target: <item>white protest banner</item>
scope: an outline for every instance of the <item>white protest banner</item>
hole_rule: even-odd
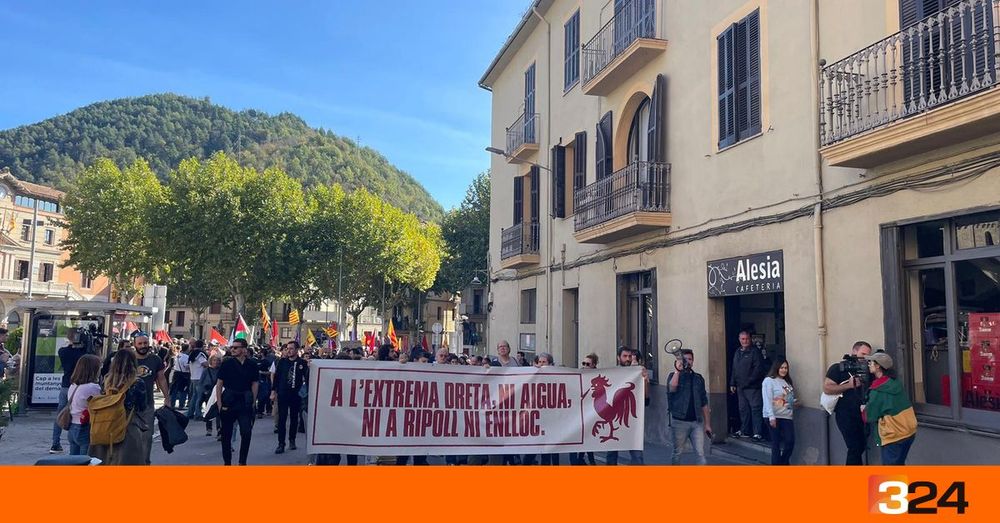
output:
[[[413,455],[561,453],[642,449],[644,430],[644,384],[639,366],[597,370],[582,370],[554,367],[493,368],[412,363],[313,359],[310,365],[307,432],[309,454]]]

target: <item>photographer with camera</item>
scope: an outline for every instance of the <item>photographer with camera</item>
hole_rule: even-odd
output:
[[[864,422],[861,415],[861,406],[864,402],[866,385],[868,381],[868,367],[866,358],[872,353],[872,346],[864,341],[858,341],[852,346],[851,354],[845,355],[843,360],[829,367],[823,385],[823,393],[840,396],[834,411],[838,428],[841,433],[847,448],[846,465],[863,465],[862,459],[867,447],[867,440]]]
[[[690,349],[678,349],[673,352],[677,359],[674,364],[675,371],[670,373],[667,378],[668,386],[668,406],[670,413],[669,423],[671,428],[673,448],[671,462],[674,466],[678,464],[685,442],[689,441],[696,454],[699,465],[706,465],[705,448],[705,437],[713,437],[712,433],[706,386],[703,376],[693,370],[694,352]]]

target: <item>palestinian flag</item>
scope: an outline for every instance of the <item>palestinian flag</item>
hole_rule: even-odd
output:
[[[242,339],[248,343],[249,343],[249,329],[241,314],[238,314],[237,322],[231,334],[228,344],[231,345],[235,339]]]

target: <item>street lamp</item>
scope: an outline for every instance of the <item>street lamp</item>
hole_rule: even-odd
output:
[[[484,149],[490,153],[502,156],[506,159],[512,158],[507,152],[501,149],[489,146]],[[521,163],[525,163],[543,170],[551,172],[551,169],[536,163],[524,160],[522,160]]]
[[[489,271],[485,269],[474,269],[474,277],[470,283],[477,286],[483,284],[482,280],[479,280],[478,273],[483,273],[487,274],[487,278],[488,280]]]

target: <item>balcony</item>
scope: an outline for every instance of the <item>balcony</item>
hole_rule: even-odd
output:
[[[666,49],[667,42],[657,37],[656,8],[656,0],[631,0],[620,9],[614,15],[582,49],[582,90],[585,95],[606,96],[624,83],[658,55]]]
[[[539,147],[538,141],[539,129],[539,114],[535,113],[531,114],[522,113],[520,117],[506,130],[507,134],[507,139],[506,150],[508,163],[520,163],[529,159],[533,154],[537,154]]]
[[[822,69],[820,84],[820,119],[821,155],[833,166],[871,168],[935,149],[960,143],[1000,131],[1000,95],[996,55],[1000,0],[964,0]]]
[[[577,241],[583,243],[606,243],[641,233],[664,228],[671,224],[670,203],[670,164],[664,163],[639,161],[633,163],[605,178],[577,190],[574,194],[574,235]]]
[[[73,288],[72,284],[52,281],[43,282],[39,281],[32,282],[32,297],[37,299],[52,298],[58,298],[79,300],[83,299],[82,295]],[[0,279],[0,292],[27,295],[28,291],[28,279]]]
[[[515,225],[502,231],[501,258],[501,269],[517,268],[539,264],[539,224],[536,220]]]

